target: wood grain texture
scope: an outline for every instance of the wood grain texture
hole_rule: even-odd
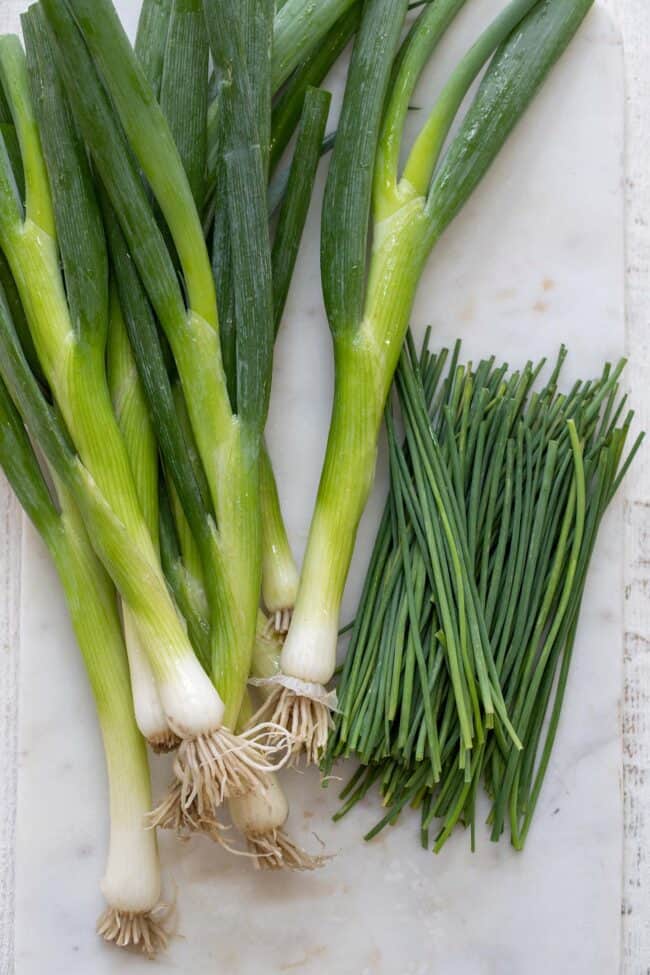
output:
[[[624,889],[622,909],[623,975],[648,975],[650,971],[650,765],[650,452],[646,445],[626,482],[625,526],[625,679],[623,704],[624,872]],[[640,426],[650,431],[650,173],[648,158],[650,150],[650,6],[646,0],[603,0],[622,32],[625,52],[626,97],[626,286],[627,346],[630,360],[626,377]]]
[[[625,536],[626,557],[625,654],[625,684],[623,704],[623,780],[625,815],[625,865],[622,930],[624,975],[650,975],[650,718],[650,452],[646,446],[626,481]],[[630,361],[626,376],[640,425],[650,431],[650,173],[648,162],[650,151],[650,6],[646,0],[600,0],[611,13],[623,35],[626,63],[626,153],[627,343]],[[21,521],[18,507],[4,481],[0,479],[0,974],[7,975],[13,971],[13,848],[18,751],[17,732],[18,611],[20,592],[20,549]],[[25,0],[0,0],[0,18],[3,30],[17,29],[19,12],[26,6]]]

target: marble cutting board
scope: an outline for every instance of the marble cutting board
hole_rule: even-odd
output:
[[[622,640],[622,537],[620,503],[613,506],[603,528],[585,602],[566,705],[554,755],[525,853],[494,845],[479,831],[478,853],[471,855],[466,837],[458,833],[438,857],[419,848],[416,817],[407,816],[368,846],[360,838],[381,813],[373,797],[335,827],[329,817],[336,807],[336,783],[322,791],[315,773],[283,775],[293,803],[289,829],[304,846],[336,854],[328,866],[314,875],[255,874],[247,861],[226,856],[201,837],[181,845],[167,835],[160,838],[168,891],[178,904],[178,936],[157,964],[160,972],[236,975],[439,975],[612,975],[619,966],[622,828],[620,715]],[[414,316],[417,334],[433,323],[436,346],[462,336],[466,358],[494,353],[519,366],[529,357],[553,356],[563,340],[570,348],[564,382],[599,370],[603,361],[623,353],[623,94],[621,45],[607,16],[597,7],[475,196],[442,241],[421,286]],[[54,572],[35,533],[27,526],[23,541],[16,919],[16,975],[103,975],[152,971],[145,960],[105,947],[94,934],[106,840],[106,789],[93,708]],[[318,285],[318,198],[314,204],[278,347],[269,439],[296,554],[302,556],[326,436],[332,381],[330,345]],[[424,105],[483,18],[501,5],[499,0],[481,0],[465,9],[417,93]],[[375,492],[365,516],[346,596],[345,618],[354,612],[387,481],[382,457]],[[154,759],[154,785],[159,793],[169,777],[166,760]],[[138,8],[132,0],[117,4],[132,30]]]

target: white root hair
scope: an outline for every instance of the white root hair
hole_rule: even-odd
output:
[[[274,611],[269,615],[264,632],[264,636],[268,638],[275,636],[285,636],[288,632],[292,620],[293,612],[293,608],[285,608]]]
[[[161,904],[152,910],[140,913],[121,910],[110,906],[100,915],[96,928],[98,934],[107,942],[112,943],[119,947],[138,950],[150,958],[154,958],[158,953],[166,949],[172,933],[170,929],[173,913],[173,906]]]
[[[333,722],[330,708],[325,702],[299,693],[288,687],[277,685],[254,716],[253,721],[268,721],[269,725],[279,726],[290,738],[290,762],[295,762],[303,753],[308,764],[318,764],[327,745],[329,732]],[[282,739],[278,738],[278,747]]]
[[[216,817],[216,811],[225,799],[241,797],[264,786],[264,774],[276,771],[285,766],[290,759],[292,742],[290,733],[281,726],[268,722],[255,725],[237,736],[223,727],[216,731],[181,741],[175,758],[173,770],[175,778],[166,797],[152,812],[148,818],[148,824],[152,827],[174,828],[180,833],[198,831],[208,832],[221,828]]]
[[[282,828],[276,828],[267,832],[258,834],[248,833],[245,836],[249,852],[254,859],[254,865],[256,870],[270,870],[287,869],[301,871],[312,871],[321,867],[331,858],[326,855],[311,855],[294,843]]]

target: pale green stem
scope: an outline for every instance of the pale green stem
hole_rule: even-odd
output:
[[[356,332],[340,332],[335,341],[335,390],[327,450],[305,556],[293,620],[281,657],[283,671],[304,681],[323,684],[331,679],[335,666],[341,602],[355,544],[358,526],[374,480],[378,435],[386,401],[408,323],[418,281],[426,254],[421,242],[426,225],[423,216],[424,200],[415,200],[377,228],[363,322]]]
[[[93,551],[80,516],[67,494],[59,488],[59,498],[61,505],[60,532],[49,540],[49,546],[62,582],[76,637],[82,653],[95,701],[103,739],[109,784],[110,806],[110,842],[107,867],[102,886],[107,902],[117,909],[139,913],[150,911],[157,905],[160,894],[160,868],[155,832],[145,827],[145,818],[151,807],[151,790],[145,745],[135,721],[126,653],[118,619],[115,589]]]
[[[217,725],[222,706],[216,693],[204,686],[198,695],[206,709],[197,726],[191,721],[189,699],[179,700],[178,687],[185,687],[191,673],[201,682],[203,676],[168,590],[139,502],[130,463],[113,411],[107,383],[102,342],[82,342],[70,319],[52,226],[49,186],[39,143],[34,133],[25,77],[13,47],[0,46],[4,91],[9,92],[21,150],[34,158],[27,173],[34,204],[25,219],[10,204],[11,189],[6,168],[0,165],[0,242],[12,271],[43,370],[84,467],[78,466],[79,490],[87,502],[84,513],[103,525],[100,537],[93,532],[93,540],[137,622],[138,632],[159,685],[165,683],[167,696],[166,712],[187,735]],[[44,227],[34,221],[38,214],[43,217]]]
[[[429,116],[412,149],[404,170],[404,181],[422,195],[427,195],[431,178],[453,121],[469,89],[490,56],[497,47],[536,4],[539,0],[513,0],[510,4],[498,15],[461,60],[449,79]]]
[[[261,483],[260,487],[261,503],[263,563],[262,568],[262,595],[264,604],[269,614],[293,609],[297,593],[299,575],[288,538],[285,524],[283,519],[277,485],[268,452],[264,449],[261,455]]]
[[[113,408],[129,459],[139,503],[155,547],[158,552],[159,521],[158,514],[158,460],[157,445],[147,408],[146,400],[129,340],[116,289],[113,285],[110,297],[110,313],[107,348],[107,373]],[[155,679],[137,630],[137,620],[127,604],[123,604],[124,636],[128,653],[136,717],[141,732],[155,747],[170,743],[169,730],[156,685]]]

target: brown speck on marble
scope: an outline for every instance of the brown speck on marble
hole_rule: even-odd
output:
[[[555,283],[553,279],[549,277],[545,277],[542,282],[542,289],[546,292],[553,290],[555,286]]]
[[[302,958],[293,962],[283,964],[280,968],[281,972],[298,970],[306,966],[309,962],[325,955],[327,951],[327,947],[324,945],[316,945],[306,950]]]
[[[548,304],[543,301],[536,301],[533,306],[533,310],[537,312],[542,313],[546,312],[548,308]]]
[[[379,972],[382,959],[382,952],[377,946],[373,947],[368,956],[368,969],[372,972]]]
[[[475,301],[471,299],[467,301],[461,310],[459,316],[460,321],[466,322],[470,322],[474,320],[475,316]]]

